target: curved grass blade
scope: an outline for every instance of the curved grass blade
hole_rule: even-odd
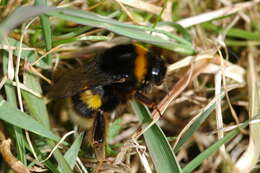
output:
[[[25,113],[22,112],[18,109],[13,106],[12,105],[1,98],[0,99],[0,119],[1,119],[13,125],[29,131],[39,135],[50,139],[55,141],[59,141],[60,138],[52,133],[49,129],[45,127],[35,120]]]
[[[174,172],[177,173],[182,172],[182,171],[178,162],[177,161],[175,156],[165,136],[160,128],[155,124],[149,128],[143,135],[150,154],[157,172],[160,173],[170,173]],[[148,124],[153,121],[151,117],[150,118],[150,113],[148,109],[148,108],[136,102],[130,101],[131,105],[137,115],[142,123]]]
[[[53,154],[54,154],[54,156],[58,163],[60,169],[57,169],[62,173],[71,173],[73,172],[68,163],[65,159],[61,152],[59,150],[55,150]],[[47,140],[48,145],[53,148],[55,145],[55,143],[53,141],[49,140]]]
[[[9,16],[0,24],[0,39],[2,39],[7,35],[9,31],[19,25],[26,20],[32,17],[46,13],[50,11],[56,10],[60,10],[58,8],[52,7],[48,7],[40,6],[42,7],[37,7],[25,6],[27,7],[22,7],[18,8]]]
[[[182,136],[176,145],[175,144],[174,151],[175,153],[178,152],[181,147],[193,134],[200,126],[206,119],[215,108],[216,106],[216,99],[215,99],[211,101],[206,108],[193,123],[188,129]],[[222,98],[224,96],[224,92],[222,92],[221,95]]]
[[[192,42],[192,38],[187,29],[185,28],[181,25],[175,22],[159,22],[158,25],[159,26],[167,25],[173,27],[179,32],[182,34],[184,39],[191,43]]]
[[[203,152],[200,154],[188,164],[183,168],[183,172],[185,173],[189,173],[191,172],[197,167],[206,159],[220,148],[221,146],[229,141],[237,135],[240,131],[239,129],[241,128],[245,128],[248,124],[248,121],[244,123],[241,126],[230,132],[223,138],[222,138],[208,148]]]
[[[161,30],[154,29],[150,27],[141,26],[129,24],[122,23],[93,13],[79,10],[69,9],[63,9],[60,11],[56,11],[48,12],[49,15],[54,16],[61,18],[65,20],[69,20],[74,22],[95,27],[104,28],[116,33],[122,35],[138,40],[149,43],[168,49],[176,51],[181,53],[188,54],[194,54],[195,51],[193,50],[191,42],[188,41],[182,38],[165,31]],[[168,39],[164,39],[157,35],[151,35],[150,32],[158,33],[159,34],[164,35],[164,37],[168,37]]]
[[[67,151],[64,156],[65,160],[69,163],[70,168],[73,169],[76,163],[76,161],[78,154],[80,150],[81,145],[84,135],[84,133],[81,133],[76,139],[69,149]]]
[[[0,31],[1,35],[6,34],[13,28],[19,25],[20,23],[29,18],[37,15],[46,14],[79,23],[86,25],[97,27],[104,28],[111,31],[116,33],[122,35],[138,40],[152,44],[171,50],[185,54],[194,54],[195,50],[192,47],[192,43],[182,38],[165,31],[156,29],[150,27],[127,24],[110,19],[103,16],[97,15],[93,13],[80,10],[68,9],[63,8],[45,7],[44,6],[40,7],[34,7],[23,7],[19,8],[9,17],[2,23],[0,25]],[[157,35],[151,34],[150,32],[157,33]],[[30,13],[27,12],[30,11]]]

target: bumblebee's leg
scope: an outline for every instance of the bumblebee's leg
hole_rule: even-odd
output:
[[[95,150],[96,157],[99,162],[99,164],[96,170],[97,171],[102,165],[102,163],[105,159],[105,151],[106,143],[107,125],[107,119],[104,113],[102,112],[97,112],[93,127],[93,146]]]
[[[144,104],[149,107],[155,109],[159,114],[161,118],[162,116],[162,115],[159,109],[156,104],[144,95],[142,93],[138,92],[135,93],[135,98],[140,102]]]

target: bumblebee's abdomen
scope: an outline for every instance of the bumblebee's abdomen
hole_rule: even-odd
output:
[[[93,112],[97,110],[101,107],[102,103],[102,95],[98,94],[99,93],[94,93],[90,90],[87,90],[79,94],[72,97],[73,104],[76,111],[78,113],[83,116],[90,116],[94,113]]]

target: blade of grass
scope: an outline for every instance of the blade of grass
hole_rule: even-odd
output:
[[[159,25],[157,26],[163,26],[165,25],[170,26],[174,28],[183,35],[183,38],[189,42],[192,42],[192,38],[187,29],[185,28],[181,25],[177,23],[173,22],[161,22],[157,24]]]
[[[9,85],[5,85],[5,92],[7,99],[7,101],[15,107],[17,107],[18,104],[17,103],[16,95],[14,87]],[[4,75],[6,74],[7,76],[8,70],[8,56],[7,52],[3,51],[1,51],[3,59],[3,71]]]
[[[25,6],[27,7],[22,7],[18,8],[10,15],[0,24],[0,38],[1,40],[7,35],[9,31],[19,25],[24,21],[32,17],[46,13],[53,10],[58,10],[57,8],[53,7],[37,7]]]
[[[30,17],[37,15],[43,14],[43,13],[61,18],[65,20],[69,20],[74,22],[96,27],[105,28],[109,30],[118,34],[122,35],[138,40],[149,43],[171,50],[179,52],[185,54],[194,54],[195,50],[192,47],[192,43],[182,38],[168,32],[161,30],[154,29],[150,27],[141,26],[129,24],[122,23],[90,12],[78,10],[60,8],[48,7],[41,7],[39,11],[39,7],[21,7],[15,11],[13,15],[12,15],[0,25],[0,32],[5,34],[9,32],[13,28],[17,26],[17,25]],[[150,32],[157,33],[157,35],[151,35]],[[31,14],[27,14],[29,10],[33,12]]]
[[[24,165],[27,165],[27,162],[25,153],[25,143],[26,143],[22,129],[19,128],[15,126],[13,126],[12,129],[13,132],[15,137],[16,143],[17,156],[19,160],[21,160]],[[17,107],[18,104],[17,104],[15,88],[14,87],[9,85],[5,85],[4,87],[5,89],[5,93],[7,100],[12,106]],[[6,52],[2,51],[3,63],[3,73],[6,74],[7,74],[8,68],[8,56]]]
[[[175,153],[179,151],[182,145],[186,143],[186,142],[200,126],[206,119],[215,108],[216,106],[216,102],[212,103],[214,104],[211,103],[209,104],[210,106],[202,112],[199,116],[192,124],[184,133],[176,145],[175,144],[174,151]]]
[[[88,31],[92,29],[93,28],[89,26],[85,26],[78,28],[66,28],[66,26],[63,25],[55,27],[54,31],[57,36],[53,39],[55,40],[62,39],[66,39],[75,37],[80,35],[81,34],[86,33]],[[66,32],[64,35],[63,32]]]
[[[118,135],[122,127],[120,123],[122,122],[122,119],[117,119],[113,121],[109,127],[107,135],[108,141],[110,141]]]
[[[76,161],[78,154],[80,150],[81,145],[84,135],[84,133],[81,133],[76,139],[69,149],[67,151],[64,156],[64,157],[69,164],[71,169],[73,169],[76,163]]]
[[[28,110],[33,117],[39,122],[49,129],[50,128],[49,123],[48,112],[45,104],[43,100],[43,99],[31,94],[31,93],[24,91],[22,91],[22,95],[23,97]],[[38,93],[42,94],[42,92],[40,86],[39,79],[37,78],[32,74],[28,72],[24,73],[24,84],[29,88]]]
[[[42,29],[43,31],[43,35],[44,37],[46,50],[47,52],[51,50],[52,48],[52,38],[51,25],[49,19],[47,15],[41,15],[40,17]],[[36,0],[35,2],[35,6],[40,7],[48,6],[47,5],[47,0]],[[48,54],[44,60],[47,64],[51,66],[52,60],[52,55],[50,54]]]
[[[225,41],[226,45],[231,47],[232,46],[236,47],[237,46],[245,47],[249,45],[255,46],[259,46],[260,45],[260,41],[248,41],[246,40],[242,41],[238,40],[226,39]]]
[[[189,173],[193,171],[196,168],[205,160],[211,155],[218,150],[221,146],[229,141],[233,138],[240,132],[239,128],[245,128],[248,124],[248,122],[246,122],[241,125],[241,126],[230,132],[223,138],[219,140],[215,143],[209,147],[203,152],[201,153],[194,159],[186,165],[183,169],[183,173]]]
[[[255,49],[251,48],[251,51],[248,58],[249,69],[248,72],[248,77],[249,97],[249,117],[250,119],[254,119],[259,115],[260,109],[259,89],[258,83],[259,79],[259,77],[257,71],[258,66],[257,65],[256,58],[258,62],[258,56],[257,58],[253,52],[253,51],[257,51]],[[252,137],[256,152],[256,156],[257,158],[259,154],[257,153],[260,153],[260,133],[259,135],[260,128],[260,124],[258,123],[250,125],[250,137]]]
[[[54,41],[53,44],[55,47],[61,44],[70,43],[77,41],[84,40],[98,41],[102,41],[109,40],[109,37],[103,36],[85,36],[83,37],[74,37],[66,39]]]
[[[165,31],[161,30],[154,29],[149,27],[134,25],[122,23],[102,16],[96,15],[93,13],[88,12],[79,10],[67,9],[63,9],[62,11],[54,12],[48,12],[49,15],[58,17],[63,19],[68,20],[86,25],[102,28],[105,28],[118,34],[122,35],[138,40],[149,43],[172,50],[182,53],[189,54],[193,54],[194,52],[191,42],[188,41],[182,38]],[[173,41],[165,39],[156,35],[152,35],[147,31],[158,33],[163,35],[167,37]]]
[[[50,161],[49,160],[45,162],[44,161],[44,165],[48,168],[50,168],[48,169],[52,172],[50,173],[62,173],[58,171],[60,170],[57,169],[57,166]]]
[[[249,119],[255,119],[259,120],[260,105],[259,94],[258,78],[257,67],[256,59],[258,59],[259,58],[255,56],[256,49],[252,47],[250,47],[248,57],[248,75],[247,79],[248,89],[249,97],[248,95],[249,103]],[[259,133],[260,127],[259,123],[252,123],[251,125],[250,123],[249,143],[246,150],[236,163],[236,168],[240,170],[242,172],[250,172],[254,169],[257,164],[259,156],[260,150],[260,137]]]
[[[260,40],[260,35],[259,33],[255,33],[247,31],[240,29],[235,28],[231,28],[227,33],[227,36],[237,38],[249,40]],[[225,30],[225,28],[219,27],[211,23],[205,23],[201,24],[202,27],[209,30],[219,33],[220,33]]]
[[[166,138],[161,129],[155,124],[149,128],[143,135],[150,154],[157,172],[160,173],[169,173],[176,172],[174,173],[182,172],[182,171],[178,162],[177,161],[175,156]],[[150,113],[147,107],[145,107],[142,105],[136,102],[131,101],[130,103],[135,112],[142,123],[148,124],[153,121],[151,117],[150,118]]]
[[[11,124],[21,128],[32,132],[39,135],[50,139],[55,141],[59,141],[59,137],[55,135],[49,130],[38,122],[25,113],[22,112],[18,109],[13,106],[12,105],[1,98],[0,99],[0,119],[1,119]]]
[[[71,173],[73,172],[68,163],[62,154],[59,150],[55,150],[53,154],[54,154],[54,156],[58,163],[59,167],[58,171],[59,170],[62,173]],[[48,140],[47,142],[49,146],[53,148],[55,145],[56,144],[52,141]]]
[[[205,120],[213,110],[215,106],[216,100],[216,96],[204,109],[204,111],[203,111],[191,120],[187,126],[182,131],[179,136],[178,135],[177,141],[174,147],[174,152],[178,152],[180,148],[192,135],[200,126]],[[238,88],[242,87],[244,85],[237,84],[239,85],[234,85],[229,88],[228,87],[228,91]],[[222,92],[219,97],[223,98],[224,94],[224,92]]]
[[[179,151],[181,147],[193,134],[200,126],[206,119],[215,108],[216,106],[217,97],[215,97],[205,108],[200,114],[195,117],[196,118],[194,122],[192,120],[192,123],[181,136],[181,137],[177,142],[174,147],[174,151],[175,153]],[[223,98],[225,93],[222,91],[219,97],[222,99]]]

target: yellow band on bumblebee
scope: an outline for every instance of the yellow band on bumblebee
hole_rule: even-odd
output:
[[[134,74],[138,81],[139,82],[143,81],[146,74],[147,73],[148,63],[147,51],[144,47],[140,46],[142,45],[134,44],[136,53],[137,55],[135,62],[135,65]]]
[[[92,90],[86,90],[86,91],[80,94],[80,99],[90,108],[95,110],[96,109],[100,108],[100,107],[102,104],[101,96],[97,94],[94,94],[90,91]]]

